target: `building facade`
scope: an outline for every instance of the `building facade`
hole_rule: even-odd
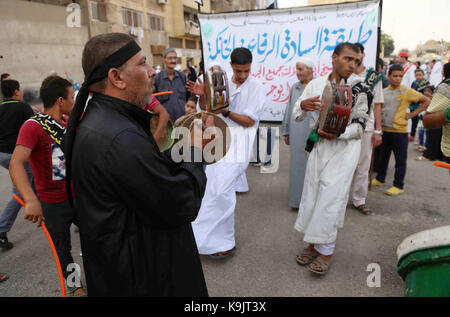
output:
[[[149,63],[155,67],[162,66],[162,52],[169,47],[175,48],[179,57],[178,63],[184,68],[189,64],[198,65],[201,59],[200,30],[197,15],[199,5],[193,0],[32,0],[0,0],[0,19],[2,23],[0,35],[0,73],[8,72],[23,85],[25,89],[35,96],[42,80],[52,72],[65,77],[73,77],[79,82],[85,80],[81,65],[81,57],[84,44],[95,35],[112,32],[120,32],[132,35],[143,49]],[[202,13],[211,13],[210,0],[203,0]]]

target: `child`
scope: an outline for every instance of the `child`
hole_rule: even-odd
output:
[[[420,152],[424,152],[426,150],[426,146],[424,146],[428,143],[429,137],[429,130],[424,128],[423,123],[421,118],[418,125],[419,137],[419,145],[416,149]],[[429,85],[426,85],[422,90],[424,95],[430,99],[431,100],[433,96],[433,92],[434,92],[433,86]],[[416,158],[416,159],[420,161],[424,159],[423,155]],[[422,112],[420,116],[423,116],[424,112],[423,114]]]
[[[428,80],[425,79],[424,71],[421,69],[417,68],[415,71],[415,76],[416,80],[412,83],[411,88],[412,88],[421,93],[423,93],[423,88],[429,84]],[[419,116],[417,116],[411,119],[412,126],[411,124],[411,133],[409,139],[409,141],[413,141],[415,137],[417,126],[419,122]],[[411,103],[409,106],[410,112],[412,112],[416,110],[420,107],[420,103]]]
[[[390,80],[390,85],[383,90],[384,98],[385,102],[382,109],[382,131],[383,129],[382,144],[376,149],[375,160],[375,164],[377,173],[377,177],[371,181],[372,186],[380,186],[384,185],[391,152],[393,151],[396,160],[394,183],[392,187],[384,193],[388,195],[395,196],[403,194],[404,180],[406,174],[407,160],[408,136],[408,120],[415,117],[427,108],[430,102],[430,99],[411,88],[406,87],[401,84],[404,73],[402,65],[394,65],[389,69],[388,76]],[[410,113],[407,113],[408,108],[411,103],[416,103],[420,102],[422,106]]]
[[[194,95],[191,95],[188,99],[185,105],[185,115],[179,118],[175,121],[174,126],[178,126],[180,123],[184,118],[186,116],[190,114],[198,112],[197,109],[197,102],[198,98]]]
[[[193,96],[189,97],[185,105],[185,113],[186,115],[197,112],[196,105],[197,107],[197,98],[196,96]]]
[[[156,129],[153,134],[153,136],[157,144],[160,141],[163,135],[164,130],[165,130],[169,120],[169,115],[165,108],[161,105],[156,97],[152,97],[151,103],[144,108],[144,110],[150,111],[155,113],[155,114],[159,116],[158,123]]]
[[[67,279],[69,274],[68,268],[74,262],[71,253],[70,227],[75,221],[74,209],[69,205],[66,189],[65,158],[62,148],[62,142],[65,132],[65,123],[62,115],[70,115],[74,104],[74,90],[72,84],[67,80],[57,76],[49,76],[43,82],[40,89],[40,94],[44,107],[44,111],[26,121],[21,127],[10,163],[10,174],[13,182],[26,203],[25,210],[25,219],[35,222],[40,226],[45,216],[45,224],[52,238],[62,266],[63,275]],[[26,176],[24,165],[29,161],[34,177],[37,194],[37,198],[31,185]],[[86,296],[81,284],[70,285],[67,281],[69,294],[73,296]]]

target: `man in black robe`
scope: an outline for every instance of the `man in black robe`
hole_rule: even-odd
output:
[[[143,52],[129,35],[116,33],[98,35],[87,42],[83,52],[82,65],[86,78],[69,121],[65,143],[67,166],[67,184],[73,179],[76,216],[79,226],[88,296],[207,296],[207,290],[191,224],[197,216],[205,190],[206,180],[202,163],[190,162],[175,163],[170,157],[170,153],[161,153],[150,131],[150,114],[142,109],[151,101],[155,71],[146,62]],[[95,93],[84,111],[84,106],[90,90]],[[203,119],[207,126],[212,126],[212,118],[204,115]],[[202,150],[191,146],[192,154]]]

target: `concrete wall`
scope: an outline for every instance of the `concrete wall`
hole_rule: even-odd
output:
[[[61,76],[65,77],[65,71],[70,76],[74,77],[77,81],[82,82],[84,77],[81,66],[82,49],[88,38],[87,26],[82,23],[81,27],[70,28],[66,24],[66,19],[70,12],[66,12],[66,7],[18,0],[0,0],[0,19],[1,23],[0,42],[0,73],[9,72],[12,78],[19,81],[27,94],[31,92],[35,94],[43,79],[48,76],[51,71],[55,71]]]

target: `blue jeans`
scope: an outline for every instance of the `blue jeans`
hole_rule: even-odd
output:
[[[22,206],[14,199],[11,197],[8,202],[3,212],[0,216],[0,235],[5,234],[10,231],[14,223],[18,213]],[[11,158],[12,154],[0,152],[0,165],[6,169],[9,169],[9,165]],[[27,173],[30,183],[34,189],[32,172],[28,162],[24,166]],[[15,194],[22,198],[17,190],[13,184],[12,189],[12,194]]]
[[[384,132],[382,136],[382,144],[375,149],[375,161],[374,163],[377,174],[376,179],[384,184],[386,176],[390,158],[392,152],[394,153],[395,161],[395,168],[394,181],[393,185],[398,188],[403,189],[407,166],[408,135],[408,133],[400,133]]]

